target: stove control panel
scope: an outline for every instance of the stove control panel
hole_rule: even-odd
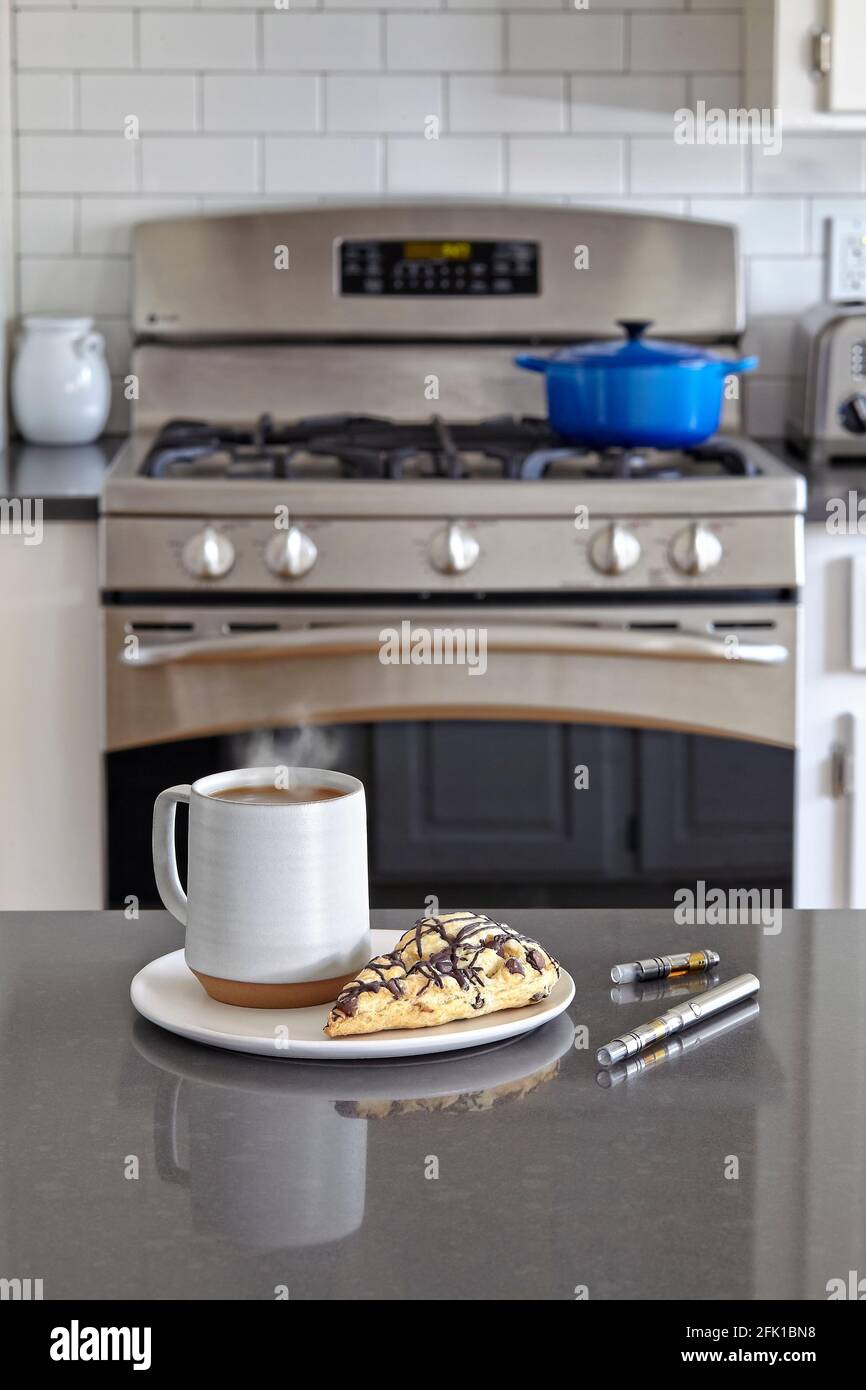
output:
[[[279,530],[268,517],[154,518],[111,516],[104,518],[103,588],[126,591],[193,590],[257,593],[319,592],[338,595],[382,593],[611,592],[794,587],[802,583],[802,522],[782,514],[683,516],[600,516],[577,528],[565,497],[558,516],[442,516],[435,517],[323,516],[310,509]]]
[[[339,293],[344,296],[381,296],[458,297],[539,295],[540,291],[540,252],[538,243],[529,241],[455,240],[345,240],[339,242],[337,269]]]

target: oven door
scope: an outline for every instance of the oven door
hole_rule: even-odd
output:
[[[330,603],[295,606],[115,607],[106,608],[109,903],[121,906],[132,893],[145,906],[156,902],[150,867],[150,814],[157,791],[223,767],[281,763],[336,767],[364,779],[368,792],[371,894],[374,904],[424,907],[431,895],[452,906],[478,901],[553,905],[671,905],[673,887],[711,874],[715,883],[788,889],[792,838],[794,703],[798,610],[782,603],[617,605],[417,603],[410,608]]]
[[[106,746],[109,751],[210,734],[277,726],[425,719],[518,720],[595,723],[711,734],[792,748],[797,610],[789,605],[588,607],[504,607],[479,603],[470,607],[418,605],[395,616],[395,607],[222,608],[111,607],[105,611],[107,690]]]

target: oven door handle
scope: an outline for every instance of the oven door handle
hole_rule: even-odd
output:
[[[428,626],[418,621],[421,631],[486,631],[487,652],[525,652],[531,654],[584,655],[742,663],[765,666],[780,666],[790,658],[787,648],[779,643],[746,641],[713,635],[699,629],[647,630],[615,625],[588,626],[509,624],[482,625],[439,622]],[[400,630],[393,627],[338,625],[273,632],[215,636],[157,644],[125,641],[118,658],[122,665],[134,667],[152,667],[178,664],[294,658],[326,658],[347,655],[380,655],[387,635]]]

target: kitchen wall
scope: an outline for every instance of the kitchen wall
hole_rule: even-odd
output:
[[[672,138],[672,111],[700,100],[726,109],[741,102],[744,0],[365,0],[84,0],[18,0],[13,15],[18,216],[17,305],[20,312],[90,311],[107,336],[114,375],[121,376],[128,351],[129,227],[136,219],[247,205],[340,198],[417,195],[503,196],[634,207],[737,221],[744,232],[747,303],[763,365],[760,379],[748,383],[748,426],[756,434],[780,430],[792,318],[822,294],[822,224],[834,209],[866,212],[866,140],[854,135],[786,135],[781,155],[769,157],[760,147],[677,145]],[[125,423],[119,402],[112,423]]]

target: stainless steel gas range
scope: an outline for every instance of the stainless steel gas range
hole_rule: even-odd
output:
[[[106,656],[109,811],[130,785],[159,787],[234,762],[327,761],[362,774],[371,792],[371,878],[378,901],[419,902],[477,891],[548,902],[670,902],[670,886],[701,872],[744,884],[788,883],[804,482],[739,432],[736,400],[727,431],[689,454],[589,453],[554,436],[546,423],[541,383],[512,365],[519,347],[614,335],[617,318],[654,319],[656,334],[709,344],[734,355],[742,326],[735,230],[720,224],[576,208],[413,204],[260,213],[144,224],[135,238],[134,436],[106,480],[101,523]],[[109,829],[110,897],[147,896],[130,829],[128,843]]]

